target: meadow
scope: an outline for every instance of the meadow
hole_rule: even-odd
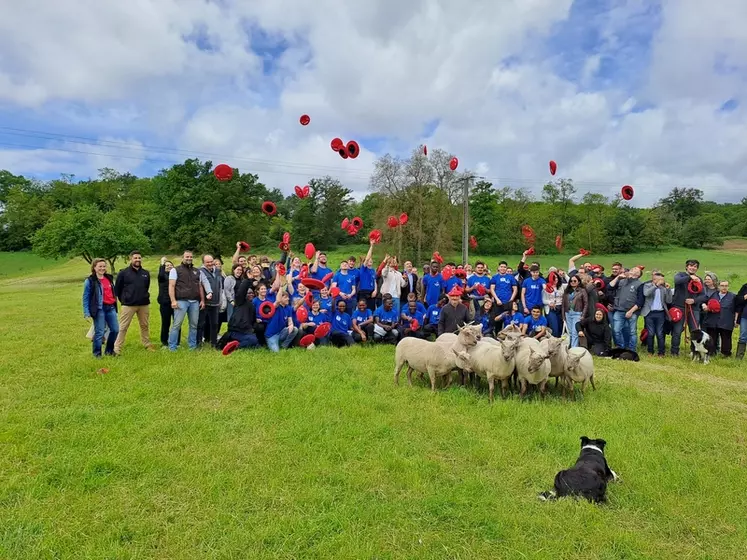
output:
[[[393,385],[393,347],[320,348],[311,353],[297,348],[275,356],[266,351],[238,352],[226,357],[210,350],[149,353],[140,347],[137,324],[131,327],[122,357],[93,360],[79,297],[88,265],[81,260],[47,263],[28,255],[0,254],[0,439],[0,558],[460,558],[618,559],[625,558],[742,558],[747,547],[747,452],[744,427],[747,423],[747,365],[718,357],[709,366],[693,365],[685,357],[624,362],[597,360],[596,389],[573,403],[553,393],[545,402],[533,397],[522,403],[515,395],[489,405],[486,392],[455,386],[432,395],[425,383]],[[542,504],[535,495],[551,487],[555,473],[576,461],[580,435],[607,439],[607,459],[623,481],[608,487],[609,503],[601,507],[570,499]],[[747,279],[747,254],[737,247],[728,251],[669,251],[631,256],[591,257],[608,267],[613,260],[663,269],[669,278],[691,255],[732,283],[735,292]],[[566,265],[567,256],[538,256],[543,265]],[[156,308],[151,311],[151,336],[156,341],[160,320]],[[145,259],[145,266],[155,273],[159,254]],[[348,250],[329,254],[331,264],[351,254]],[[493,269],[501,257],[487,258]]]

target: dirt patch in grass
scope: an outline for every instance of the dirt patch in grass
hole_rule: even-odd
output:
[[[721,250],[725,251],[736,252],[743,252],[747,253],[747,239],[728,239],[730,240],[725,240]]]

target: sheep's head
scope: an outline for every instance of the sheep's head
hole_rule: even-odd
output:
[[[508,337],[515,338],[521,337],[522,333],[521,332],[521,328],[514,324],[510,324],[503,332],[504,336]]]
[[[468,373],[472,372],[471,365],[471,356],[467,351],[463,350],[457,350],[452,347],[452,352],[456,355],[455,362],[455,366],[463,371]]]
[[[514,358],[515,354],[520,342],[520,338],[510,337],[501,341],[501,346],[503,358],[508,361]]]
[[[557,355],[561,348],[563,341],[559,338],[554,337],[550,337],[542,340],[542,342],[545,346],[547,350],[549,357],[553,357]]]
[[[575,372],[580,364],[581,354],[574,353],[572,354],[567,355],[565,366],[568,371]]]
[[[472,326],[465,326],[460,329],[458,335],[458,343],[466,347],[470,347],[476,345],[478,340],[481,338],[481,334],[477,333]]]
[[[531,372],[535,372],[539,370],[542,366],[545,360],[547,360],[549,357],[545,349],[536,350],[532,348],[530,351],[530,354],[528,362],[528,370]]]

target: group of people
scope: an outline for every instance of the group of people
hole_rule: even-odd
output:
[[[646,344],[649,354],[665,355],[665,336],[670,336],[670,354],[679,356],[682,334],[700,328],[711,334],[712,352],[731,357],[733,330],[740,328],[736,357],[742,360],[747,344],[747,316],[742,315],[747,299],[747,283],[735,295],[728,282],[707,271],[701,279],[698,260],[687,260],[684,271],[676,273],[670,286],[661,271],[653,269],[649,280],[643,281],[644,266],[625,268],[618,262],[613,263],[608,277],[603,266],[587,262],[577,267],[581,254],[569,259],[567,270],[551,267],[542,272],[539,262],[526,263],[530,251],[525,252],[515,270],[502,260],[493,273],[483,261],[469,264],[444,263],[438,253],[418,271],[409,260],[400,266],[398,257],[387,255],[377,267],[373,263],[373,241],[365,257],[344,259],[335,271],[328,267],[327,254],[318,251],[308,263],[284,250],[277,261],[242,253],[242,243],[238,243],[228,272],[223,270],[223,262],[209,254],[202,255],[200,268],[193,265],[194,253],[185,250],[178,266],[162,257],[158,274],[158,301],[161,318],[161,346],[175,352],[180,347],[182,324],[188,320],[187,346],[192,349],[205,345],[220,349],[230,343],[239,349],[265,346],[274,352],[299,345],[311,348],[318,345],[348,346],[369,341],[395,344],[404,337],[434,338],[472,321],[481,324],[484,336],[497,336],[505,327],[519,327],[524,335],[537,338],[567,334],[571,346],[587,346],[595,355],[606,356],[614,346],[636,353],[639,339]],[[150,273],[142,267],[142,254],[132,251],[129,265],[114,278],[107,273],[106,260],[94,259],[83,292],[83,316],[92,319],[93,356],[120,355],[131,320],[137,315],[143,346],[154,350],[149,334]],[[639,316],[645,321],[639,338]]]

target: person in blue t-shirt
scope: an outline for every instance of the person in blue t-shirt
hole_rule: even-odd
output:
[[[425,323],[424,332],[427,338],[431,335],[437,336],[438,330],[438,324],[441,312],[444,306],[448,301],[448,297],[444,295],[438,300],[438,304],[429,306],[425,315]]]
[[[515,276],[510,272],[506,261],[500,261],[497,272],[490,280],[490,293],[495,304],[495,311],[498,316],[511,311],[513,302],[517,299],[518,291],[518,285]],[[499,330],[502,326],[498,324]]]
[[[327,267],[327,255],[317,250],[314,262],[309,269],[309,273],[311,277],[318,280],[322,280],[326,276],[332,273],[332,270]],[[327,281],[325,285],[329,286],[329,281]]]
[[[296,336],[297,330],[293,323],[293,311],[289,304],[289,298],[288,294],[285,290],[281,290],[277,296],[275,312],[267,324],[265,331],[265,336],[268,348],[273,352],[279,352],[281,347],[285,349],[289,348]]]
[[[433,260],[430,264],[430,274],[424,275],[422,279],[423,289],[423,299],[425,304],[429,306],[437,304],[438,301],[442,293],[444,293],[445,282],[440,272],[440,267],[437,261]]]
[[[525,318],[522,327],[522,334],[532,338],[541,339],[547,332],[548,323],[546,317],[542,316],[542,306],[537,306],[531,307],[531,314]]]
[[[376,271],[373,267],[373,260],[372,258],[374,243],[370,241],[368,253],[362,261],[360,267],[357,271],[357,289],[358,299],[366,299],[367,308],[372,311],[375,309],[376,286]]]
[[[374,323],[372,310],[368,309],[366,299],[359,299],[357,307],[352,314],[352,335],[355,342],[361,343],[373,339]]]
[[[543,301],[542,292],[546,284],[546,280],[540,277],[539,267],[533,264],[530,268],[530,277],[524,280],[522,284],[521,299],[525,315],[530,313],[531,310],[538,305],[542,311]]]
[[[493,336],[495,333],[495,320],[496,318],[493,305],[493,301],[490,299],[486,299],[483,303],[483,311],[479,319],[482,326],[482,334],[485,336]]]
[[[319,293],[320,309],[323,314],[327,314],[327,321],[330,321],[329,316],[332,312],[334,304],[333,298],[331,298],[329,293],[329,289],[325,286]]]
[[[410,301],[400,314],[400,327],[402,331],[402,335],[401,338],[412,336],[423,339],[426,338],[424,331],[425,314],[418,309],[418,302],[414,301]],[[413,328],[413,321],[417,322],[416,328]]]
[[[427,309],[417,298],[417,294],[411,291],[407,296],[407,301],[404,307],[407,307],[408,304],[412,302],[416,304],[417,310],[425,316]]]
[[[357,261],[356,257],[351,255],[347,260],[348,264],[348,269],[349,273],[355,277],[355,282],[356,288],[358,283],[359,270],[356,266]]]
[[[331,343],[338,347],[352,346],[354,341],[351,335],[352,325],[352,318],[347,312],[346,302],[342,299],[337,301],[337,309],[332,318],[332,326],[329,338]]]
[[[308,319],[304,322],[299,324],[298,326],[301,336],[315,333],[314,332],[316,327],[325,322],[329,322],[329,316],[320,312],[320,305],[318,300],[314,300],[312,303],[311,309],[308,313]],[[324,342],[320,341],[316,341],[315,345],[320,345],[326,342],[326,336]]]
[[[445,290],[448,294],[454,287],[458,287],[459,289],[464,290],[466,286],[466,279],[458,276],[454,272],[451,277],[445,282]]]
[[[399,321],[399,316],[397,311],[393,306],[393,300],[391,294],[385,294],[382,298],[382,305],[374,313],[374,341],[395,344],[399,338],[399,332],[397,328]]]
[[[331,287],[338,287],[340,291],[340,298],[346,302],[350,301],[354,301],[354,297],[356,292],[356,278],[355,274],[350,272],[348,261],[342,261],[340,264],[340,269],[333,277],[331,281]]]

